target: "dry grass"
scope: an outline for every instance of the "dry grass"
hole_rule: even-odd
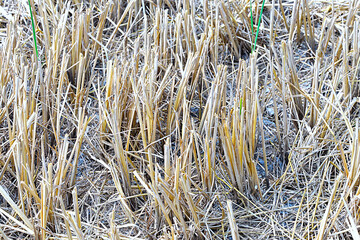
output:
[[[360,208],[360,103],[360,0],[325,1],[321,0],[266,0],[262,11],[262,1],[196,1],[192,0],[122,1],[59,1],[45,0],[15,1],[7,0],[0,3],[0,239],[350,239],[359,239]],[[29,7],[33,14],[33,30]]]

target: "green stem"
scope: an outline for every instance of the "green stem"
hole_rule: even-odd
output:
[[[256,47],[256,45],[258,37],[260,25],[262,17],[264,6],[265,0],[263,0],[260,14],[258,24],[257,31],[255,39],[254,48],[253,50],[255,51]]]
[[[241,117],[242,107],[242,99],[240,99],[240,115]]]
[[[30,0],[28,0],[30,12],[32,26],[33,34],[34,44],[37,58],[39,61],[39,56],[37,47],[36,36],[35,26],[33,17],[31,5]]]

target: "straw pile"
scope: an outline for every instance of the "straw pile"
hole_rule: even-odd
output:
[[[136,0],[104,1],[4,0],[0,7],[0,239],[360,239],[358,228],[360,220],[360,130],[358,121],[360,97],[360,0],[323,1],[297,0],[234,1],[230,0]]]

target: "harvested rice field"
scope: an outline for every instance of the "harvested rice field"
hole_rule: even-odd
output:
[[[224,239],[256,239],[283,240],[360,239],[360,0],[100,0],[1,0],[0,8],[0,239]]]

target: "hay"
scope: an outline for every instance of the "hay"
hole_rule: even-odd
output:
[[[360,1],[330,1],[288,0],[260,1],[183,1],[179,0],[137,1],[73,1],[32,0],[28,1],[2,1],[0,10],[0,239],[354,239],[358,239],[360,182],[359,78],[360,50],[359,24]]]

